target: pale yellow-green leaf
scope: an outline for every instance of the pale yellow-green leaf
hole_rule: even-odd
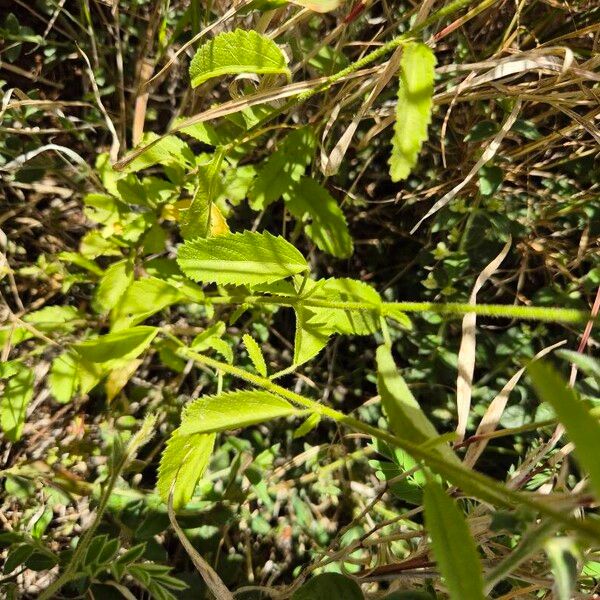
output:
[[[190,75],[192,87],[196,87],[209,79],[225,75],[245,73],[268,74],[284,74],[289,77],[290,72],[287,66],[287,59],[276,43],[269,38],[254,31],[238,29],[232,32],[222,33],[200,47],[196,53],[190,65]]]
[[[244,334],[242,338],[249,356],[256,370],[261,376],[266,377],[267,375],[267,367],[260,347],[256,341],[249,334]]]
[[[431,120],[432,102],[436,59],[432,50],[423,43],[408,44],[404,49],[400,64],[398,98],[394,131],[392,152],[389,161],[391,178],[395,182],[406,179],[415,165],[423,143],[427,138],[427,129]]]

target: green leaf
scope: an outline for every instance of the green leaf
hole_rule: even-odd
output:
[[[263,391],[238,391],[224,393],[217,396],[207,396],[194,401],[185,407],[182,417],[182,422],[179,429],[180,435],[190,435],[198,433],[210,433],[240,428],[277,418],[295,415],[304,415],[307,411],[298,409],[279,396]]]
[[[93,304],[95,310],[100,313],[108,312],[116,305],[130,284],[132,283],[134,275],[132,265],[129,260],[123,260],[115,263],[108,267],[101,278],[95,293]]]
[[[158,328],[146,326],[140,326],[111,333],[74,345],[74,348],[81,358],[90,363],[102,363],[108,367],[112,367],[120,362],[133,359],[146,350],[158,332]]]
[[[576,587],[579,573],[578,562],[580,555],[577,545],[574,539],[563,537],[549,539],[545,545],[545,549],[551,564],[554,580],[554,584],[553,588],[554,596],[557,600],[571,600]]]
[[[399,437],[418,444],[422,444],[434,441],[439,435],[435,428],[420,407],[397,368],[389,348],[380,345],[376,354],[378,373],[377,384],[382,403],[389,420],[392,431]],[[446,459],[455,462],[460,462],[450,447],[446,443],[436,445],[433,449]]]
[[[297,439],[306,435],[318,426],[321,420],[321,416],[317,413],[313,413],[293,432],[293,439]]]
[[[364,600],[364,596],[358,584],[350,578],[338,573],[324,573],[314,577],[306,582],[297,590],[293,593],[292,600]]]
[[[304,301],[295,305],[296,325],[294,363],[301,364],[313,357],[326,345],[330,336],[335,333],[353,335],[369,335],[378,331],[380,327],[379,313],[382,305],[380,296],[371,286],[356,280],[344,278],[334,278],[315,282],[307,279],[302,297]],[[352,302],[372,305],[372,310],[366,309],[356,310],[340,309],[330,306],[319,307],[311,305],[311,302],[317,303],[322,302],[333,305],[337,302]]]
[[[196,281],[238,285],[252,285],[273,282],[308,270],[308,266],[304,258],[296,248],[281,237],[276,237],[267,232],[259,233],[247,231],[242,233],[226,234],[214,238],[186,241],[178,250],[178,265],[187,276]]]
[[[182,140],[172,135],[169,135],[161,139],[141,154],[128,164],[126,170],[129,172],[136,172],[158,164],[164,166],[176,166],[184,168],[184,169],[194,165],[195,159],[194,155],[189,146]],[[141,147],[148,145],[155,141],[159,136],[154,133],[145,133],[139,145]]]
[[[600,387],[600,361],[588,355],[573,351],[567,350],[557,350],[556,355],[574,364],[589,377],[593,377]]]
[[[474,541],[470,534],[466,521],[462,513],[451,499],[446,494],[439,483],[430,479],[425,488],[424,497],[425,523],[430,536],[434,555],[451,597],[462,600],[484,600],[482,570]]]
[[[267,367],[261,350],[257,342],[248,334],[244,334],[242,339],[247,350],[249,356],[256,370],[261,376],[266,377],[267,375]]]
[[[395,182],[406,179],[415,165],[422,145],[427,138],[427,129],[431,119],[433,89],[436,60],[433,52],[428,46],[419,43],[408,45],[404,48],[400,64],[398,99],[396,114],[396,122],[394,128],[393,147],[389,162],[391,179]]]
[[[291,77],[287,64],[287,60],[284,54],[272,40],[252,30],[247,31],[238,29],[232,32],[219,34],[215,38],[201,46],[196,53],[190,65],[190,75],[192,87],[196,87],[209,79],[229,74],[249,73],[266,74],[284,74]]]
[[[149,277],[134,282],[128,287],[111,314],[112,330],[117,331],[134,326],[156,313],[175,303],[182,301],[186,298],[185,294],[177,288],[166,281],[153,277]]]
[[[215,434],[181,435],[179,430],[175,430],[170,438],[162,455],[158,475],[157,489],[164,502],[168,503],[170,492],[173,487],[173,505],[176,510],[187,504],[192,496],[198,481],[206,469],[208,465],[215,441]]]
[[[25,420],[27,407],[33,395],[34,375],[33,370],[16,361],[0,364],[0,379],[7,379],[4,385],[4,390],[0,399],[0,427],[9,441],[15,442],[20,439]]]
[[[55,358],[52,362],[48,380],[51,392],[55,399],[60,403],[66,403],[70,401],[77,390],[79,383],[77,360],[76,356],[70,351],[66,351]]]
[[[586,406],[582,403],[573,389],[569,387],[559,374],[550,366],[540,361],[529,364],[528,368],[534,388],[540,399],[553,407],[559,420],[565,427],[568,435],[575,446],[575,454],[579,462],[590,477],[590,483],[596,497],[600,499],[600,462],[597,458],[600,454],[600,425],[597,419],[591,416]]]
[[[302,127],[291,132],[280,143],[276,151],[270,155],[261,167],[248,192],[249,201],[251,208],[258,211],[264,209],[283,195],[290,192],[294,186],[301,178],[314,155],[317,141],[313,129],[309,127]]]
[[[288,209],[298,219],[303,221],[308,220],[304,227],[305,233],[321,250],[339,258],[347,258],[353,253],[353,242],[343,213],[335,199],[316,181],[308,177],[304,177],[283,195]]]
[[[23,317],[24,321],[33,325],[39,330],[45,332],[52,332],[56,331],[69,332],[76,328],[76,324],[72,322],[83,319],[83,315],[74,307],[70,306],[47,306],[37,311],[31,312]]]

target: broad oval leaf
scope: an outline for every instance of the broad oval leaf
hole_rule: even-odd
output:
[[[292,596],[292,600],[364,600],[364,596],[358,584],[350,578],[338,573],[323,573],[312,578],[302,585]]]
[[[427,138],[427,129],[431,119],[433,89],[436,60],[433,51],[423,43],[407,45],[404,49],[400,64],[398,99],[394,132],[392,153],[389,160],[391,178],[395,182],[406,179],[415,165],[422,145]]]
[[[179,430],[175,430],[168,441],[161,458],[158,474],[157,490],[164,502],[168,504],[171,488],[173,492],[173,506],[176,510],[186,505],[192,496],[198,481],[207,468],[213,448],[216,434],[181,435]]]
[[[540,399],[553,407],[560,422],[565,426],[568,436],[575,445],[575,455],[581,465],[589,475],[591,486],[597,498],[600,498],[600,462],[597,458],[600,454],[600,424],[596,418],[592,417],[573,389],[569,387],[559,374],[547,364],[540,361],[529,365],[528,370],[535,389]]]
[[[238,391],[221,394],[217,396],[206,396],[191,403],[185,408],[179,430],[180,435],[190,435],[200,433],[210,433],[240,428],[276,418],[294,415],[303,416],[307,411],[296,408],[279,396],[263,391]]]
[[[425,523],[430,536],[434,555],[452,598],[464,600],[484,600],[482,570],[474,541],[469,532],[468,526],[462,513],[451,499],[446,494],[439,483],[431,479],[426,485],[424,495]]]
[[[8,379],[4,386],[4,390],[0,399],[0,427],[8,441],[17,442],[21,437],[26,415],[26,409],[33,395],[34,377],[34,371],[16,360],[0,364],[0,379]]]
[[[197,281],[237,285],[253,285],[273,282],[308,270],[308,264],[299,251],[292,245],[281,237],[276,237],[267,232],[261,233],[246,231],[242,233],[226,234],[213,238],[187,241],[178,249],[178,263],[184,273],[190,278]]]
[[[107,334],[75,345],[75,349],[82,358],[90,363],[108,363],[107,367],[120,361],[134,359],[148,347],[158,332],[157,327],[139,326]]]
[[[287,59],[281,50],[271,39],[252,30],[247,31],[239,29],[232,32],[220,34],[199,48],[190,64],[190,75],[192,87],[196,87],[211,78],[229,74],[249,73],[264,74],[284,74],[290,77],[290,72],[287,66]]]

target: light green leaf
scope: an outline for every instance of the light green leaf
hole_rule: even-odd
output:
[[[424,444],[434,441],[439,435],[435,428],[420,407],[397,368],[390,351],[386,346],[380,346],[376,353],[378,373],[377,384],[382,403],[389,420],[392,431],[399,437],[418,444]],[[449,461],[459,462],[458,458],[447,444],[443,443],[431,448]]]
[[[129,260],[122,260],[112,264],[107,268],[99,283],[94,296],[93,305],[95,310],[100,313],[108,312],[115,306],[123,295],[125,291],[132,282],[134,275],[132,265]]]
[[[26,409],[33,395],[34,374],[33,370],[16,361],[12,361],[0,364],[0,379],[7,379],[0,401],[0,427],[8,441],[17,442],[21,437],[26,415]]]
[[[258,344],[249,334],[243,334],[243,342],[246,347],[248,354],[256,370],[261,376],[266,377],[267,375],[267,367],[261,350]]]
[[[49,375],[49,384],[53,397],[60,403],[66,403],[70,401],[77,390],[79,383],[79,379],[77,363],[77,358],[71,351],[67,351],[53,359]]]
[[[157,490],[164,502],[168,503],[170,493],[173,488],[173,505],[175,509],[181,508],[187,504],[192,496],[198,481],[206,469],[208,465],[215,441],[215,434],[181,435],[177,429],[168,441],[161,458],[158,474]]]
[[[244,233],[226,234],[213,238],[187,241],[179,248],[178,263],[183,272],[193,280],[198,281],[237,285],[252,285],[273,282],[308,270],[308,266],[304,258],[296,248],[281,237],[276,237],[267,232],[259,233],[245,231]]]
[[[189,146],[182,140],[172,135],[164,137],[141,154],[128,164],[126,168],[127,172],[136,172],[158,164],[164,166],[178,166],[184,168],[188,168],[194,164],[194,155]],[[143,147],[152,143],[159,137],[156,133],[145,133],[138,147]]]
[[[314,429],[318,426],[321,420],[321,416],[317,413],[313,413],[295,430],[293,434],[293,438],[296,439],[304,436]]]
[[[462,600],[484,600],[482,570],[474,541],[471,536],[463,514],[452,500],[446,494],[439,483],[431,479],[425,486],[424,499],[425,523],[430,536],[434,555],[451,597]]]
[[[190,435],[198,433],[210,433],[240,428],[276,418],[294,415],[305,415],[306,411],[298,409],[279,396],[263,391],[239,391],[225,393],[215,396],[207,396],[199,399],[187,405],[182,416],[182,422],[179,429],[180,435]]]
[[[408,330],[412,330],[412,323],[409,317],[401,310],[396,306],[384,303],[382,306],[382,314],[386,317],[392,319],[398,323],[402,327]]]
[[[69,332],[73,330],[77,324],[73,322],[82,319],[82,315],[75,307],[69,306],[48,306],[39,310],[29,313],[23,317],[24,321],[33,325],[39,330],[45,332],[60,331]]]
[[[260,168],[256,177],[248,192],[249,201],[251,208],[258,211],[263,210],[273,202],[277,200],[285,193],[289,193],[302,176],[313,158],[317,141],[313,130],[309,127],[303,127],[290,132],[279,145],[276,151],[270,155]]]
[[[121,362],[137,358],[150,344],[158,332],[158,328],[146,326],[140,326],[114,332],[74,345],[74,349],[83,360],[89,363],[102,363],[104,368],[112,368]]]
[[[178,288],[163,280],[153,277],[149,277],[134,282],[128,287],[111,314],[112,331],[117,331],[129,328],[143,321],[152,315],[175,303],[182,301],[186,296]]]
[[[292,189],[284,194],[287,207],[296,218],[303,221],[308,217],[308,222],[304,227],[305,233],[321,250],[339,258],[347,258],[353,253],[353,242],[343,213],[335,199],[316,181],[307,177],[302,177],[299,182],[293,185]]]
[[[395,182],[406,179],[415,165],[422,145],[427,138],[427,129],[431,119],[433,88],[436,61],[434,53],[428,46],[419,43],[407,45],[404,49],[400,65],[398,99],[396,114],[396,122],[394,128],[393,147],[389,162],[391,179]]]
[[[367,335],[377,332],[380,326],[379,313],[381,306],[381,299],[378,293],[369,285],[356,280],[343,278],[333,278],[316,282],[309,280],[305,283],[303,295],[305,302],[296,305],[296,328],[294,350],[294,364],[301,364],[313,357],[326,345],[330,336],[335,333],[353,335]],[[338,302],[348,302],[365,303],[373,306],[373,309],[349,310],[340,309],[329,306],[313,306],[310,302],[334,304]]]
[[[551,367],[540,360],[529,365],[528,369],[534,387],[540,399],[552,406],[559,420],[565,427],[568,435],[575,446],[575,454],[581,465],[590,477],[590,484],[597,498],[600,498],[600,462],[597,457],[600,456],[600,423],[590,415],[589,411],[577,396],[576,392],[572,388],[568,387],[560,375]]]
[[[588,376],[594,378],[600,387],[600,361],[588,355],[573,351],[567,350],[557,350],[556,355],[571,362],[575,365]]]
[[[190,65],[190,75],[192,87],[196,87],[211,78],[218,77],[228,74],[251,73],[264,74],[284,74],[291,78],[285,55],[271,39],[252,30],[247,31],[239,29],[232,32],[219,34],[215,38],[201,46],[196,53]]]

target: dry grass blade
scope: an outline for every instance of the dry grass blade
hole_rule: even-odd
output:
[[[465,465],[469,467],[473,467],[485,449],[490,440],[484,436],[494,431],[498,425],[507,403],[510,394],[526,370],[526,366],[517,371],[509,381],[505,385],[497,396],[492,400],[480,422],[474,436],[476,438],[481,437],[483,438],[469,445],[464,461]],[[538,360],[566,343],[564,340],[544,349],[535,355],[532,360]]]
[[[472,387],[475,364],[476,334],[476,313],[468,313],[463,317],[462,326],[462,336],[458,356],[457,401],[458,422],[456,431],[458,444],[463,441],[471,406]],[[469,299],[469,304],[476,304],[477,294],[492,274],[496,271],[507,255],[513,239],[510,237],[501,251],[483,270],[477,278]]]
[[[477,173],[481,167],[491,160],[498,150],[502,141],[514,124],[517,118],[521,108],[521,100],[518,98],[511,112],[503,124],[501,129],[488,145],[480,158],[462,181],[433,205],[423,218],[422,217],[409,233],[414,234],[423,222],[429,218],[454,199],[459,192],[470,182]]]

